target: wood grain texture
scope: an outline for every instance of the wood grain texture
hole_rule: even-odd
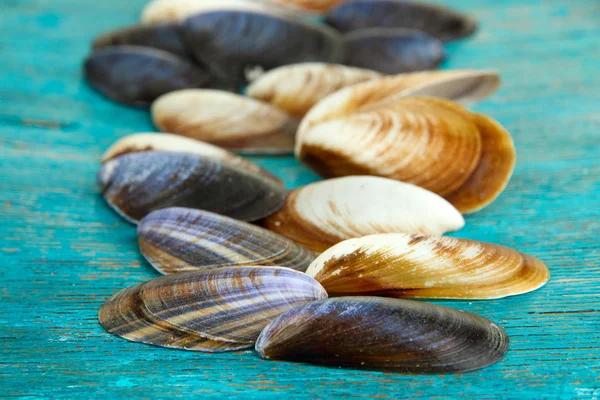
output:
[[[285,398],[459,398],[555,398],[600,399],[600,214],[599,107],[600,3],[594,0],[487,0],[439,1],[474,14],[480,21],[480,30],[473,38],[447,45],[449,56],[445,68],[496,68],[503,74],[504,86],[497,95],[474,108],[500,121],[514,136],[518,157],[515,174],[505,193],[488,208],[467,218],[467,226],[454,236],[514,246],[543,260],[551,269],[552,281],[540,291],[512,298],[477,302],[435,301],[482,315],[503,325],[511,338],[510,351],[501,362],[479,372],[444,376],[407,376],[263,361],[251,351],[213,355],[162,349],[129,342],[106,333],[97,322],[97,311],[103,301],[120,289],[159,276],[138,254],[134,227],[119,218],[103,203],[94,180],[102,153],[113,141],[127,134],[152,129],[147,112],[114,104],[100,97],[82,81],[80,64],[94,35],[135,21],[144,1],[2,0],[0,16],[0,218],[0,395],[27,398],[122,398],[180,397],[280,399]],[[294,187],[318,178],[290,157],[254,158]]]

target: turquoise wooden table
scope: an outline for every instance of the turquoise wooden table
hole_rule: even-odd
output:
[[[499,93],[476,108],[500,120],[514,135],[518,153],[517,169],[507,190],[491,207],[467,218],[467,226],[455,236],[502,243],[533,254],[548,263],[553,278],[546,287],[534,293],[503,300],[438,303],[477,313],[503,324],[511,338],[510,351],[502,361],[488,369],[460,375],[434,376],[407,376],[263,361],[251,351],[212,355],[163,349],[129,342],[105,333],[95,318],[100,304],[116,290],[159,276],[138,254],[134,227],[123,221],[104,204],[94,183],[100,155],[118,137],[152,128],[147,113],[108,102],[89,89],[81,79],[80,65],[91,39],[98,33],[135,21],[145,0],[0,0],[0,347],[0,397],[43,398],[135,398],[201,396],[208,398],[401,398],[555,398],[600,399],[600,81],[600,2],[593,0],[480,0],[446,1],[477,16],[482,28],[474,38],[448,45],[449,59],[444,68],[498,68],[505,84]],[[291,158],[255,158],[293,187],[316,180],[316,176]]]

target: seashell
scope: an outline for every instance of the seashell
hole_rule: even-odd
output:
[[[172,347],[211,352],[233,350],[251,347],[261,331],[269,322],[285,311],[305,303],[326,298],[327,294],[316,281],[302,273],[285,268],[240,267],[203,270],[165,276],[119,292],[104,303],[99,313],[99,320],[108,331],[129,340],[167,347]]]
[[[180,22],[193,15],[201,13],[230,10],[235,10],[279,14],[284,11],[278,10],[259,1],[241,0],[153,0],[146,5],[142,12],[141,21],[144,24],[158,24]]]
[[[483,368],[497,362],[508,350],[509,340],[503,329],[488,319],[466,312],[421,302],[373,297],[345,297],[317,301],[299,306],[281,315],[265,327],[258,339],[255,347],[260,356],[267,359],[304,362],[333,366],[416,374],[432,374],[462,372]]]
[[[379,78],[383,75],[373,71],[335,64],[317,63],[302,63],[279,67],[267,72],[249,85],[246,94],[251,97],[267,102],[295,116],[300,117],[304,116],[310,108],[329,95],[343,88],[362,82]]]
[[[476,21],[464,15],[442,6],[404,0],[349,0],[330,10],[326,16],[326,22],[341,32],[355,31],[360,29],[381,27],[394,28],[406,28],[419,30],[439,39],[445,41],[457,39],[471,35],[477,28]]]
[[[331,295],[384,295],[394,297],[465,299],[493,299],[526,293],[538,289],[547,283],[550,277],[549,269],[539,260],[534,257],[500,245],[455,238],[405,234],[382,234],[347,240],[332,247],[320,255],[311,265],[306,273],[320,282]]]
[[[181,35],[181,28],[179,24],[161,24],[148,26],[138,25],[120,29],[104,34],[96,38],[92,45],[94,50],[110,47],[124,45],[131,45],[156,48],[176,55],[183,58],[189,58],[189,53]]]
[[[394,74],[433,69],[437,68],[446,57],[442,42],[420,31],[400,28],[373,28],[360,30],[345,35],[346,51],[346,56],[345,64],[361,68],[370,69],[386,74]]]
[[[466,106],[476,103],[492,95],[500,85],[500,79],[497,72],[481,70],[448,70],[446,71],[434,71],[407,73],[394,76],[387,76],[353,85],[342,89],[325,98],[313,107],[302,121],[298,131],[299,135],[316,124],[348,115],[352,113],[377,107],[382,102],[395,100],[400,97],[415,96],[430,96],[448,99]]]
[[[448,231],[457,230],[464,226],[464,220],[460,213],[449,203],[438,195],[416,186],[388,179],[370,176],[353,176],[322,181],[293,190],[288,195],[282,208],[277,212],[265,219],[263,223],[266,228],[285,236],[315,252],[322,252],[339,242],[349,239],[377,233],[402,232],[440,235]]]
[[[211,78],[209,74],[182,58],[162,50],[136,46],[116,46],[101,49],[94,51],[85,62],[85,75],[89,85],[102,94],[118,102],[139,107],[146,107],[159,96],[171,91],[186,88],[201,87],[208,84]]]
[[[266,178],[274,180],[278,184],[283,185],[280,179],[271,173],[252,162],[217,146],[177,135],[164,133],[139,133],[127,136],[117,141],[106,151],[102,157],[103,163],[125,154],[138,152],[151,151],[161,151],[178,152],[195,154],[219,159],[259,174]]]
[[[250,153],[288,153],[293,151],[297,121],[286,113],[266,103],[243,96],[216,90],[184,90],[167,94],[156,100],[152,106],[152,116],[154,123],[160,130],[177,134],[208,142],[228,149]]]
[[[297,158],[325,177],[333,177],[351,175],[376,175],[411,183],[429,190],[446,198],[462,213],[474,212],[492,203],[505,188],[513,171],[515,162],[515,150],[509,133],[497,122],[481,114],[473,113],[450,101],[434,98],[404,97],[376,104],[345,116],[319,123],[311,122],[319,119],[319,104],[309,113],[299,130],[296,151]]]
[[[341,2],[342,0],[270,0],[274,3],[282,6],[286,6],[312,13],[318,14],[322,14]]]
[[[219,159],[190,153],[146,151],[126,154],[104,163],[98,175],[98,180],[105,200],[122,216],[130,222],[135,223],[146,215],[155,210],[176,206],[202,209],[246,221],[254,221],[270,215],[281,207],[285,194],[285,189],[283,185],[258,173]]]
[[[253,70],[258,69],[264,71],[284,65],[305,62],[328,62],[333,63],[342,62],[344,58],[344,42],[342,36],[334,30],[324,25],[319,25],[306,20],[283,14],[279,15],[273,13],[226,10],[195,14],[184,21],[184,33],[189,47],[196,59],[204,65],[215,75],[226,81],[235,81],[242,85],[246,84]]]
[[[218,267],[259,266],[274,266],[287,267],[303,272],[314,259],[314,254],[284,237],[257,226],[205,211],[182,208],[169,208],[152,212],[141,220],[138,226],[139,245],[142,254],[156,270],[164,274],[193,271]]]

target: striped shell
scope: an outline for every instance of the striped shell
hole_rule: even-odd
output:
[[[335,244],[347,239],[378,233],[400,232],[409,233],[422,233],[440,235],[448,231],[458,230],[464,226],[464,220],[460,213],[444,199],[435,194],[416,186],[388,179],[370,176],[353,176],[322,181],[293,190],[288,195],[282,208],[263,221],[264,226],[316,252],[322,252]]]
[[[293,149],[297,125],[297,121],[288,114],[266,103],[239,95],[216,90],[184,90],[170,93],[157,99],[152,106],[152,116],[154,123],[160,130],[204,141],[233,150],[251,153],[289,153]]]
[[[104,303],[99,312],[99,320],[108,331],[129,340],[160,346],[211,352],[233,350],[252,347],[261,330],[272,320],[282,313],[296,306],[309,302],[326,298],[327,294],[316,281],[302,273],[285,268],[242,267],[206,270],[165,276],[119,292]]]
[[[325,17],[327,23],[342,32],[348,32],[370,28],[406,28],[419,30],[445,41],[457,39],[471,35],[477,28],[476,22],[471,18],[445,7],[437,5],[408,0],[347,0],[340,3],[340,5],[330,10]]]
[[[339,118],[347,115],[376,107],[384,101],[392,101],[401,97],[412,96],[428,96],[448,99],[466,106],[476,103],[492,95],[500,85],[499,74],[493,71],[477,70],[447,70],[409,73],[383,77],[354,85],[340,90],[325,98],[313,107],[303,120],[299,128],[299,135],[306,131],[318,123]]]
[[[307,115],[300,128],[296,148],[297,158],[325,177],[333,177],[351,175],[377,175],[418,185],[444,197],[460,211],[466,213],[474,212],[490,204],[505,188],[513,172],[516,156],[511,136],[499,123],[481,114],[473,113],[450,101],[436,98],[400,97],[374,104],[361,110],[334,118],[330,113],[323,122],[314,122],[320,118],[313,119],[320,111],[318,105]]]
[[[182,208],[170,208],[152,212],[141,220],[138,226],[139,250],[155,269],[164,274],[193,271],[218,267],[239,266],[276,266],[287,267],[304,272],[315,257],[311,252],[284,237],[254,225],[205,211]]]
[[[322,253],[309,267],[307,274],[320,282],[331,295],[382,295],[394,297],[466,299],[492,299],[521,294],[535,290],[546,284],[550,277],[549,269],[540,261],[534,257],[500,245],[453,238],[403,234],[384,234],[367,236],[342,242]]]
[[[315,63],[301,63],[280,67],[267,72],[249,85],[247,89],[247,95],[269,103],[295,116],[300,117],[304,116],[308,111],[312,107],[327,96],[343,88],[362,82],[380,78],[381,74],[373,71],[335,64]]]
[[[104,163],[98,175],[98,180],[105,200],[122,216],[129,221],[135,223],[146,215],[155,210],[177,206],[202,209],[247,221],[258,220],[271,214],[281,207],[285,194],[285,187],[278,182],[261,174],[219,159],[188,153],[147,151],[125,154]]]
[[[259,174],[280,184],[282,184],[281,180],[273,174],[250,161],[219,147],[200,141],[172,134],[162,133],[139,133],[126,136],[114,143],[102,156],[102,162],[106,162],[111,159],[130,153],[149,151],[162,151],[188,153],[219,159]]]
[[[312,302],[292,309],[271,322],[260,334],[255,347],[260,356],[267,359],[305,362],[324,365],[405,373],[432,374],[462,372],[486,367],[499,360],[508,349],[509,340],[503,329],[487,319],[470,313],[421,302],[373,297],[343,297]]]
[[[344,37],[346,46],[346,58],[344,63],[351,66],[373,70],[386,74],[394,74],[417,71],[436,69],[446,57],[442,42],[420,31],[392,28],[374,28],[361,30],[348,34]]]

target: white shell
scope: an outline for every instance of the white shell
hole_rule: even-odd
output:
[[[270,7],[257,1],[243,0],[155,0],[148,3],[142,11],[141,20],[142,24],[155,24],[177,22],[181,21],[190,16],[202,12],[206,12],[226,10],[255,11],[274,14]]]

